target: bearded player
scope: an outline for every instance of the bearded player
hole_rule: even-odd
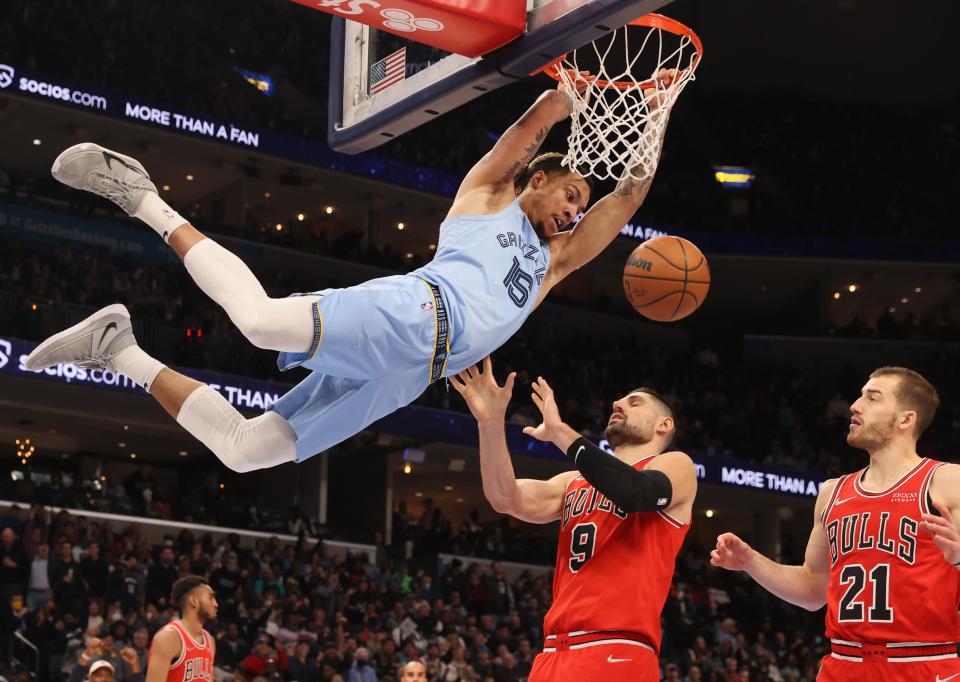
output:
[[[429,264],[406,275],[381,278],[357,286],[280,299],[270,298],[244,262],[190,225],[161,199],[142,165],[134,159],[87,142],[64,151],[53,164],[53,176],[64,184],[101,195],[148,224],[173,248],[198,286],[222,308],[247,339],[259,348],[279,351],[282,371],[300,365],[314,371],[257,418],[246,419],[213,388],[171,370],[137,346],[126,307],[116,303],[44,341],[27,357],[26,368],[36,371],[61,363],[119,371],[147,389],[176,421],[211,450],[228,468],[243,472],[306,459],[337,444],[418,397],[430,383],[473,364],[507,341],[556,284],[604,250],[643,203],[653,176],[638,181],[628,173],[613,192],[596,203],[572,231],[565,231],[589,203],[591,187],[586,178],[562,164],[561,154],[535,155],[551,127],[569,116],[574,95],[562,85],[543,94],[466,175],[441,229],[435,257]],[[679,73],[666,69],[656,75],[662,86],[647,106],[654,111],[667,100],[666,91]],[[660,149],[668,112],[664,108],[662,123],[644,132],[646,149]]]
[[[213,589],[204,578],[197,576],[187,576],[177,580],[172,587],[171,601],[180,611],[181,619],[172,621],[157,632],[149,649],[146,682],[190,682],[194,680],[213,680],[213,665],[215,653],[215,639],[203,628],[204,624],[214,621],[217,615],[218,605]]]
[[[533,383],[533,399],[544,419],[538,427],[525,427],[524,433],[556,445],[577,469],[546,480],[516,479],[507,446],[504,423],[516,373],[509,374],[502,388],[495,382],[489,357],[480,371],[472,366],[450,381],[478,421],[482,480],[485,496],[496,511],[533,523],[561,522],[551,608],[544,619],[545,648],[535,661],[529,681],[602,680],[616,682],[659,682],[660,614],[669,591],[676,557],[690,524],[697,483],[694,462],[683,452],[665,452],[675,438],[676,426],[672,410],[656,392],[642,387],[615,401],[605,435],[615,454],[611,456],[562,422],[551,387],[542,377]]]
[[[824,483],[816,501],[814,523],[802,566],[785,566],[765,558],[732,533],[720,535],[710,560],[715,566],[745,571],[763,587],[780,598],[813,611],[827,604],[826,633],[831,642],[831,654],[824,658],[818,681],[941,681],[960,677],[957,643],[960,639],[960,538],[957,527],[960,516],[960,466],[918,456],[916,442],[933,420],[940,400],[934,387],[916,371],[898,367],[883,367],[872,373],[852,407],[847,443],[869,454],[867,468]]]

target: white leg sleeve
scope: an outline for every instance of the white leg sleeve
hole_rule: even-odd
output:
[[[182,405],[176,421],[213,452],[228,468],[241,473],[274,466],[295,460],[297,436],[291,425],[281,416],[275,412],[269,411],[253,419],[246,419],[221,395],[209,386],[202,386],[189,395]]]
[[[279,299],[270,298],[251,271],[237,256],[210,239],[204,239],[192,247],[183,259],[185,267],[198,286],[214,301],[223,308],[235,325],[253,345],[264,349],[296,353],[307,352],[313,343],[315,330],[312,306],[318,297],[308,296]]]

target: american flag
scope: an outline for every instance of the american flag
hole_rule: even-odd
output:
[[[370,78],[369,93],[374,94],[405,78],[405,67],[406,51],[405,47],[370,66]]]

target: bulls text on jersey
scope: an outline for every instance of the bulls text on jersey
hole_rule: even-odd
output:
[[[621,508],[615,505],[593,487],[584,487],[569,491],[565,494],[562,512],[561,528],[565,528],[570,520],[597,511],[601,511],[612,514],[617,518],[626,519],[627,515]]]
[[[919,521],[906,516],[901,517],[897,529],[889,526],[890,512],[884,511],[878,514],[873,512],[865,512],[850,514],[829,522],[826,528],[830,554],[831,566],[835,565],[839,558],[857,550],[866,550],[877,549],[901,560],[910,565],[915,564]]]
[[[191,682],[191,680],[213,680],[210,657],[197,657],[187,660],[184,664],[184,673],[183,682]]]

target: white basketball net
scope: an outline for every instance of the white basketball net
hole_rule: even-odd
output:
[[[643,180],[652,176],[657,168],[663,136],[671,108],[686,84],[693,80],[699,55],[690,37],[651,27],[628,25],[567,55],[555,75],[573,94],[569,148],[563,164],[595,178],[618,180],[629,178]],[[646,50],[657,49],[656,66],[648,76],[639,78],[631,72]],[[581,94],[577,92],[576,74],[582,70],[591,71],[593,80]],[[665,69],[675,69],[680,75],[666,87],[655,75]],[[621,73],[609,73],[611,60],[626,66]],[[679,43],[675,49],[665,48],[665,43]],[[649,53],[643,61],[647,65],[652,61]],[[619,88],[616,83],[628,85]]]

